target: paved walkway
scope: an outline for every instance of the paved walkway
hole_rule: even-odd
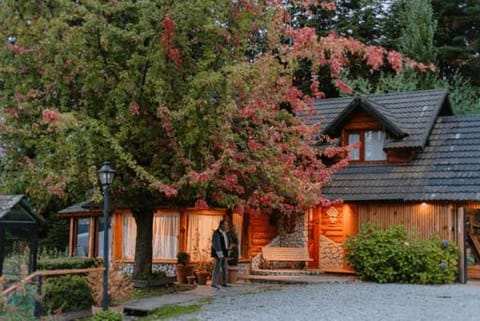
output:
[[[308,276],[310,275],[290,276],[267,276],[251,275],[246,277],[234,284],[230,284],[225,288],[215,289],[208,285],[201,285],[192,290],[155,297],[146,298],[125,303],[124,308],[127,313],[144,315],[158,308],[166,305],[181,304],[192,304],[203,298],[213,297],[217,295],[235,295],[245,293],[257,292],[264,288],[269,287],[273,284],[306,284],[329,283],[349,283],[359,281],[355,276],[322,275]]]

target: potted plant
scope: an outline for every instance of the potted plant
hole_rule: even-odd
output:
[[[200,262],[196,263],[196,269],[195,273],[198,286],[199,285],[205,285],[207,281],[209,276],[211,275],[213,267],[213,263],[211,259],[205,259],[207,260],[203,260]]]
[[[177,255],[176,274],[177,282],[180,283],[186,284],[187,282],[187,276],[189,276],[193,274],[194,265],[190,264],[190,255],[186,252],[178,252]]]
[[[108,274],[108,288],[109,310],[117,312],[123,313],[123,307],[122,303],[130,296],[133,291],[133,284],[130,278],[119,269],[116,265],[112,265]],[[92,291],[92,296],[94,300],[95,306],[92,306],[92,314],[102,311],[103,291],[103,271],[96,271],[94,272],[90,272],[87,276],[87,281]]]

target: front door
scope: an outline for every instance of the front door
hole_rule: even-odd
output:
[[[344,245],[348,235],[355,234],[357,230],[356,221],[356,217],[351,207],[347,205],[326,208],[319,208],[308,212],[308,239],[309,253],[313,260],[308,268],[316,268],[324,271],[337,272],[347,272],[352,270],[345,262],[345,254]]]

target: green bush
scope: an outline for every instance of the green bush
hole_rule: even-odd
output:
[[[359,234],[349,237],[346,243],[347,253],[346,260],[357,272],[363,279],[383,283],[399,282],[404,283],[437,284],[454,282],[457,274],[458,251],[455,245],[450,242],[442,249],[442,242],[439,238],[433,237],[427,240],[421,240],[414,236],[410,236],[404,226],[392,226],[386,230],[380,230],[376,225],[366,224],[361,227]]]
[[[62,257],[58,258],[51,258],[39,260],[38,265],[38,270],[49,270],[70,269],[83,269],[88,268],[97,267],[101,265],[101,260],[93,258],[68,257],[67,257]]]
[[[123,314],[119,313],[120,312],[115,312],[107,310],[108,311],[103,311],[95,314],[91,317],[91,321],[122,321],[123,319]]]
[[[62,312],[77,311],[91,308],[93,301],[91,290],[85,278],[77,275],[66,275],[47,279],[42,288],[43,297],[41,306],[43,312],[52,312],[60,308]]]

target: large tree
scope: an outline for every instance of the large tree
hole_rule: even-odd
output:
[[[464,77],[472,82],[475,86],[480,87],[480,2],[475,0],[432,0],[432,4],[435,16],[438,22],[438,29],[435,36],[435,43],[438,48],[438,64],[443,75],[449,78],[454,78],[458,71]]]
[[[5,192],[27,192],[39,210],[53,199],[77,198],[92,187],[100,199],[96,170],[103,160],[110,160],[118,172],[112,191],[116,203],[130,208],[137,223],[137,233],[134,274],[151,271],[153,213],[159,204],[181,206],[221,206],[241,213],[276,212],[285,215],[296,215],[311,206],[330,203],[322,196],[321,188],[335,171],[347,164],[345,159],[325,165],[321,160],[343,154],[344,150],[335,147],[317,148],[314,143],[319,137],[319,126],[306,126],[296,115],[307,117],[314,98],[322,97],[317,74],[325,66],[335,84],[343,91],[351,91],[340,79],[342,68],[354,57],[373,71],[379,70],[386,60],[397,73],[403,68],[402,58],[398,53],[367,46],[351,38],[342,38],[333,33],[319,38],[313,28],[292,28],[291,17],[281,1],[226,1],[204,0],[176,1],[95,0],[73,1],[68,0],[22,1],[7,0],[0,2],[0,36],[6,40],[0,51],[1,107],[2,115],[1,134],[4,151],[1,173]],[[309,60],[311,76],[307,95],[294,85],[294,75],[299,61]],[[334,9],[334,3],[326,1],[323,5],[328,10]],[[308,5],[309,1],[297,1],[297,5]]]

